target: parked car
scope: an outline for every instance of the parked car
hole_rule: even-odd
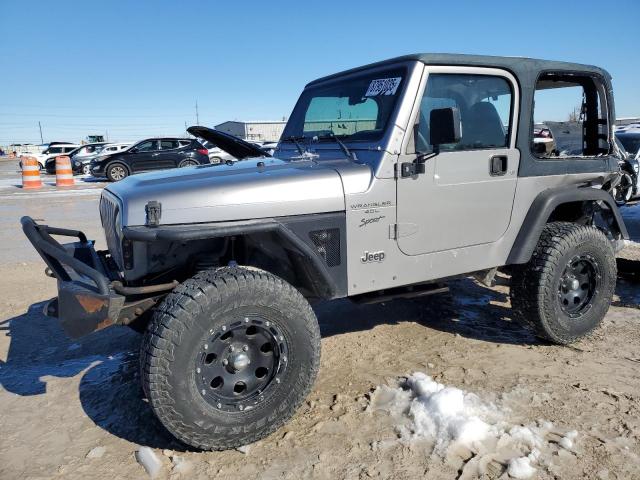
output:
[[[260,145],[263,150],[264,150],[270,153],[271,154],[273,154],[277,148],[278,144],[278,142],[264,142]]]
[[[216,135],[217,142],[221,142],[222,147],[213,142],[215,141],[209,135],[210,140],[205,140],[201,139],[201,143],[207,148],[210,160],[212,164],[218,164],[237,161],[246,157],[239,158],[229,153],[229,150],[236,151],[236,147],[232,147],[232,145],[243,145],[243,153],[245,148],[255,147],[260,152],[272,155],[277,146],[277,142],[267,142],[263,143],[243,140],[237,137],[215,130],[220,135]]]
[[[115,182],[121,180],[132,174],[147,171],[210,164],[208,152],[196,139],[172,138],[149,138],[141,141],[127,149],[109,154],[97,156],[90,164],[90,173],[95,177],[107,177],[108,181]]]
[[[551,156],[555,154],[556,150],[556,145],[551,131],[545,124],[535,124],[533,131],[533,149],[539,154],[546,156]]]
[[[630,128],[623,130],[617,130],[615,134],[616,137],[620,142],[623,146],[625,151],[632,157],[640,161],[640,128]]]
[[[74,173],[81,173],[85,175],[90,175],[90,165],[93,160],[99,156],[116,153],[129,147],[132,143],[127,143],[107,144],[105,143],[96,148],[93,153],[74,158],[72,164],[72,166]]]
[[[207,149],[210,163],[215,164],[220,164],[225,163],[229,161],[236,161],[236,158],[231,155],[214,144],[208,141],[202,141],[203,146]]]
[[[615,136],[615,141],[620,157],[619,164],[621,172],[621,177],[620,182],[614,189],[612,193],[618,204],[623,204],[640,195],[640,129],[634,133],[616,131]],[[627,150],[629,147],[631,151]]]
[[[131,146],[132,145],[131,141],[126,143],[114,143],[106,144],[103,148],[101,152],[102,155],[106,155],[106,154],[110,155],[125,149]]]
[[[77,144],[72,144],[59,142],[55,142],[50,144],[42,153],[35,153],[26,155],[26,156],[35,157],[39,163],[41,169],[45,169],[47,160],[54,157],[61,155],[66,155],[70,153],[81,146]],[[21,168],[22,163],[20,160],[19,164]]]
[[[617,156],[600,130],[610,131],[615,109],[610,74],[590,65],[497,56],[422,54],[403,56],[318,79],[306,85],[285,127],[277,159],[261,153],[255,146],[204,127],[190,127],[187,132],[210,141],[234,156],[255,151],[254,157],[229,165],[160,172],[128,178],[103,189],[99,209],[108,251],[97,252],[82,232],[53,228],[23,216],[22,228],[57,280],[58,295],[43,311],[58,318],[64,331],[75,337],[120,324],[145,331],[140,354],[140,381],[149,406],[164,427],[180,441],[202,450],[232,449],[258,441],[281,427],[307,398],[320,367],[321,331],[310,302],[346,298],[365,304],[443,293],[447,280],[468,275],[491,287],[498,271],[510,274],[510,317],[549,343],[569,344],[597,330],[609,309],[617,282],[615,253],[630,238],[619,210],[606,186],[619,179]],[[541,161],[532,146],[535,90],[582,87],[585,93],[583,150],[578,154]],[[61,234],[81,239],[63,246],[50,237]],[[146,140],[144,153],[160,140]]]
[[[67,153],[71,160],[72,171],[75,174],[89,173],[89,164],[92,159],[101,152],[105,144],[106,143],[95,143],[91,144],[85,144]],[[45,169],[48,174],[55,174],[55,156],[47,159],[45,163]]]

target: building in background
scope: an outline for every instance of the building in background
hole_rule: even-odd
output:
[[[615,122],[616,126],[624,126],[632,124],[640,124],[640,117],[628,117],[624,118],[617,118]]]
[[[250,121],[246,122],[240,121],[229,121],[216,125],[214,128],[219,131],[233,135],[242,139],[250,141],[269,142],[275,142],[279,140],[286,124],[286,121]]]

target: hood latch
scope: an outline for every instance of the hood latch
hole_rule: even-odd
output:
[[[161,214],[161,202],[155,201],[150,201],[146,204],[145,208],[146,216],[146,225],[151,227],[155,227],[160,224]]]

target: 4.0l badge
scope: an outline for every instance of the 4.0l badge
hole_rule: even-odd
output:
[[[365,251],[363,256],[360,259],[362,263],[378,262],[382,262],[384,260],[385,256],[385,255],[384,251],[371,252]]]

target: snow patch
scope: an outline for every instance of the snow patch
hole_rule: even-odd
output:
[[[414,440],[432,440],[434,453],[448,459],[454,458],[465,459],[464,474],[481,475],[488,471],[506,472],[513,478],[524,479],[532,477],[536,471],[536,466],[547,466],[552,456],[561,447],[571,452],[578,434],[575,430],[565,433],[558,432],[552,423],[543,420],[525,425],[513,424],[508,421],[509,409],[504,405],[484,401],[476,394],[439,383],[423,372],[415,372],[397,387],[384,385],[376,388],[371,397],[369,411],[385,411],[395,419],[401,442],[410,442]]]
[[[162,463],[159,458],[151,448],[145,446],[140,448],[139,450],[135,452],[135,457],[138,463],[144,468],[147,473],[151,478],[155,478],[158,474],[162,467]]]
[[[106,448],[103,446],[97,446],[99,447],[95,447],[88,452],[86,456],[87,459],[95,459],[102,458],[106,452]]]
[[[527,479],[532,477],[535,473],[536,469],[531,466],[530,459],[527,457],[522,457],[518,458],[515,458],[509,461],[509,464],[507,472],[511,477],[518,479]]]

